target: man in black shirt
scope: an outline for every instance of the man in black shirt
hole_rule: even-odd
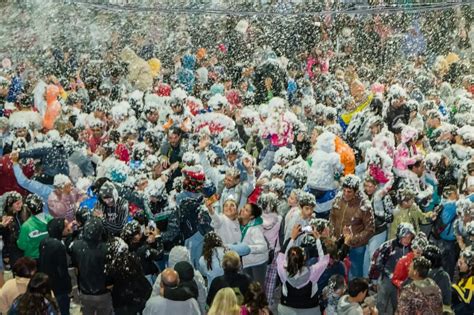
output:
[[[72,243],[71,248],[72,265],[77,268],[78,276],[78,286],[81,294],[80,297],[82,307],[81,310],[84,315],[103,314],[112,315],[113,311],[111,292],[107,289],[108,281],[105,272],[106,244],[102,240],[104,232],[104,228],[100,219],[93,217],[86,222],[83,233],[83,238]]]
[[[212,282],[209,289],[207,300],[207,305],[210,307],[212,303],[215,296],[220,289],[229,287],[233,289],[236,294],[238,301],[239,305],[243,304],[243,298],[247,291],[252,280],[248,275],[240,272],[241,268],[241,263],[239,255],[233,251],[228,251],[224,256],[222,263],[222,266],[224,270],[224,275],[215,278]]]

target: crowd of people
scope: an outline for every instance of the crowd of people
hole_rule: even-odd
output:
[[[469,22],[456,31],[464,35],[446,43],[423,27],[424,17],[412,16],[410,22],[395,26],[371,15],[358,26],[335,29],[331,17],[313,25],[311,31],[275,47],[258,44],[258,23],[230,20],[228,35],[204,46],[191,38],[175,37],[176,50],[170,57],[170,42],[162,44],[116,36],[112,43],[84,57],[68,45],[47,48],[33,57],[23,54],[4,56],[0,70],[0,216],[1,254],[0,265],[0,312],[7,314],[70,314],[71,303],[80,304],[82,314],[281,314],[457,314],[474,314],[474,98],[474,78],[471,67]],[[12,271],[13,279],[4,280],[4,270]],[[401,44],[396,50],[390,48],[394,41]]]

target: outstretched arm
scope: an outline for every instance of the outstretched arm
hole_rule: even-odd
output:
[[[13,167],[14,173],[17,181],[20,186],[25,189],[33,193],[38,195],[42,198],[44,202],[47,202],[49,196],[53,190],[53,188],[49,186],[28,178],[25,176],[19,164],[15,163]]]

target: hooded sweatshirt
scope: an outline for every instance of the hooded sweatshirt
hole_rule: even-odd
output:
[[[317,263],[308,267],[304,266],[298,273],[292,276],[289,275],[286,269],[286,259],[288,250],[294,245],[294,241],[291,238],[284,248],[286,249],[285,253],[279,252],[277,259],[277,268],[278,274],[282,283],[282,293],[281,304],[291,308],[295,308],[299,309],[304,308],[312,308],[318,306],[318,299],[316,294],[318,290],[318,286],[317,283],[329,263],[329,255],[324,255],[321,242],[318,238],[316,242],[319,257],[321,257]]]
[[[391,279],[397,263],[404,255],[408,254],[411,250],[410,246],[405,247],[400,243],[400,239],[404,235],[398,235],[396,239],[392,239],[384,243],[377,249],[372,257],[371,265],[369,274],[371,279],[376,279],[380,276],[385,277]]]
[[[326,191],[332,190],[337,188],[337,182],[335,179],[336,174],[342,174],[343,170],[343,166],[341,163],[339,154],[336,152],[335,137],[332,133],[326,132],[319,136],[316,145],[316,149],[312,156],[312,162],[307,182],[308,188]]]
[[[184,261],[190,263],[191,261],[189,250],[183,246],[176,246],[171,249],[169,254],[168,265],[170,268],[174,268],[176,264]],[[206,300],[207,294],[207,290],[204,279],[200,272],[194,269],[194,280],[197,285],[198,291],[198,297],[197,299],[201,313],[205,313]],[[159,274],[153,286],[153,290],[151,295],[152,299],[154,297],[160,296],[160,292],[161,274]]]
[[[261,217],[259,217],[249,222],[246,226],[241,226],[242,236],[242,243],[247,244],[250,248],[250,254],[246,256],[242,257],[242,264],[244,268],[260,265],[268,261],[268,245],[263,233],[262,225],[263,221]]]
[[[55,295],[66,294],[70,293],[72,288],[68,268],[66,249],[65,245],[61,241],[64,228],[64,219],[56,218],[50,221],[47,227],[49,236],[42,240],[40,244],[38,264],[38,271],[45,273],[49,276],[51,287]]]
[[[106,244],[101,240],[104,233],[104,228],[102,222],[98,219],[93,217],[86,222],[83,233],[83,239],[73,242],[71,246],[71,253],[72,263],[78,270],[78,284],[80,292],[87,295],[101,295],[107,293],[108,291],[106,287],[107,283],[105,272],[105,260],[107,252]]]
[[[340,315],[362,315],[363,311],[361,307],[358,303],[351,302],[349,299],[349,295],[344,295],[339,301],[337,308],[337,314]]]
[[[118,314],[118,310],[127,307],[135,312],[140,312],[144,307],[151,294],[152,288],[150,283],[145,277],[138,257],[129,251],[124,241],[118,238],[114,238],[107,243],[107,252],[105,269],[107,277],[111,279],[113,286],[111,294],[114,308]]]
[[[391,224],[388,236],[388,239],[392,239],[396,237],[396,233],[398,225],[402,223],[409,223],[413,225],[417,233],[420,229],[420,225],[425,224],[429,221],[428,220],[423,213],[415,203],[410,208],[406,209],[402,208],[399,205],[394,212],[394,219]]]
[[[104,227],[109,233],[113,235],[117,235],[121,232],[127,221],[128,217],[128,202],[123,198],[119,196],[118,192],[113,183],[109,182],[105,182],[101,187],[98,194],[100,202],[95,205],[95,208],[103,213],[103,223]],[[113,198],[113,205],[111,206],[106,205],[103,200],[107,198]]]
[[[39,250],[40,242],[48,236],[47,227],[47,223],[53,218],[49,215],[42,213],[31,217],[20,227],[20,234],[17,243],[18,247],[24,251],[24,255],[31,258],[37,259],[39,256]]]

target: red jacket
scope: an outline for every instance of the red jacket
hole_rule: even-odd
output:
[[[257,204],[258,199],[262,193],[263,191],[263,186],[257,186],[249,196],[247,199],[247,202],[251,204]]]
[[[402,284],[408,279],[409,267],[412,262],[414,258],[414,252],[410,252],[404,256],[397,262],[392,278],[392,283],[399,289],[401,289]]]
[[[126,162],[124,163],[129,163],[130,159],[130,154],[129,150],[126,146],[126,145],[119,143],[121,144],[118,144],[116,149],[115,152],[114,151],[116,157],[121,161]]]
[[[91,135],[88,140],[88,144],[90,149],[93,153],[95,153],[98,147],[107,140],[107,136],[105,133],[102,137],[98,138],[94,137]]]
[[[7,192],[11,191],[15,191],[19,193],[23,196],[29,195],[29,192],[18,185],[13,170],[13,164],[10,158],[10,154],[5,154],[7,155],[2,156],[0,160],[0,196]],[[29,178],[33,176],[34,172],[34,163],[28,163],[27,165],[22,167],[24,175]]]

